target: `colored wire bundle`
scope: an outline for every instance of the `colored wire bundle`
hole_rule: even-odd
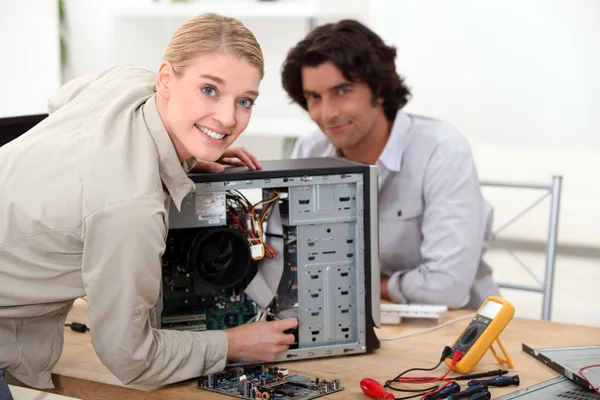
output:
[[[270,196],[255,204],[251,204],[245,196],[240,191],[231,191],[227,197],[228,214],[233,225],[247,236],[253,259],[259,260],[265,257],[271,259],[275,257],[278,253],[265,242],[264,223],[272,209],[272,206],[280,197],[279,193],[270,188]]]

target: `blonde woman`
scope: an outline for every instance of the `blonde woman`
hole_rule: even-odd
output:
[[[152,330],[148,314],[158,299],[161,276],[161,256],[167,231],[168,205],[171,199],[178,208],[193,184],[186,174],[194,167],[218,171],[223,163],[246,164],[250,169],[261,168],[254,157],[242,149],[228,149],[248,124],[264,72],[262,51],[253,34],[235,19],[208,14],[188,20],[172,37],[157,73],[130,66],[112,69],[94,77],[69,81],[49,103],[50,116],[24,135],[0,148],[0,293],[0,367],[28,386],[52,389],[51,372],[62,351],[64,322],[75,298],[87,296],[92,343],[99,358],[122,383],[159,386],[222,370],[228,358],[260,363],[272,360],[295,340],[283,332],[298,325],[295,319],[247,324],[227,331],[187,332]]]

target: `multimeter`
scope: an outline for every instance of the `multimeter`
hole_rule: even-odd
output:
[[[514,368],[510,359],[504,347],[500,341],[499,336],[513,317],[515,310],[513,306],[506,300],[498,296],[490,296],[484,302],[479,309],[474,317],[453,345],[449,358],[445,358],[444,362],[450,367],[452,364],[452,356],[457,349],[461,352],[462,356],[453,369],[456,372],[464,374],[471,371],[489,349],[501,364],[507,364],[510,368]],[[501,358],[496,352],[492,346],[495,341],[498,343],[506,358]]]

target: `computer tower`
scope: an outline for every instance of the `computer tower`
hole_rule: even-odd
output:
[[[300,360],[371,352],[380,346],[373,327],[379,326],[380,280],[378,233],[378,168],[336,158],[264,161],[260,171],[251,171],[245,167],[228,167],[224,173],[198,173],[189,175],[197,186],[185,197],[179,210],[172,202],[169,211],[169,227],[163,261],[161,293],[151,316],[156,328],[200,331],[229,328],[254,321],[296,317],[299,322],[295,343],[274,361]],[[242,365],[240,361],[230,360],[227,366]]]

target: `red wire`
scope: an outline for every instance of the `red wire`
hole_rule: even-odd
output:
[[[423,400],[427,396],[433,395],[438,393],[448,386],[456,381],[447,378],[447,377],[461,357],[462,357],[462,353],[460,351],[456,350],[453,355],[452,362],[450,366],[446,372],[442,377],[430,377],[426,376],[418,377],[401,377],[395,380],[398,382],[409,384],[419,384],[432,383],[442,381],[446,383],[434,391],[428,392],[424,394],[420,399]]]
[[[590,365],[579,369],[579,374],[587,381],[590,386],[595,392],[600,394],[600,393],[595,387],[583,373],[584,370],[592,368],[596,368],[600,367],[600,364],[596,364],[594,365]]]

